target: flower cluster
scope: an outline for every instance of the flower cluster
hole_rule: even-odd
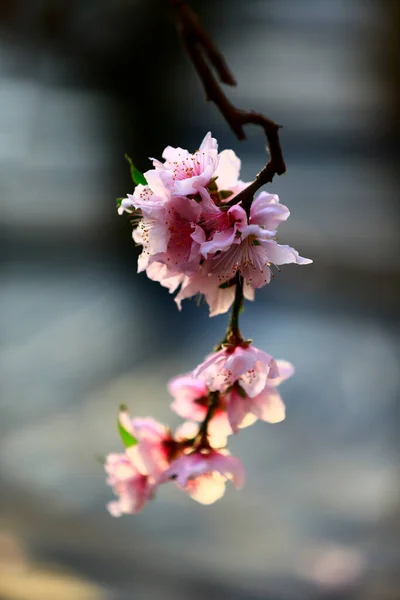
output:
[[[117,516],[139,512],[148,500],[152,499],[159,485],[172,480],[181,489],[202,504],[211,504],[223,496],[227,479],[231,481],[237,489],[242,488],[244,481],[244,467],[238,459],[230,454],[226,447],[228,436],[252,424],[258,419],[271,423],[281,422],[285,416],[285,407],[276,386],[293,374],[294,367],[286,361],[276,361],[269,355],[245,342],[240,346],[227,346],[212,354],[191,373],[175,377],[169,384],[169,391],[173,399],[171,407],[177,414],[187,420],[173,433],[164,425],[151,418],[130,418],[124,407],[119,413],[120,428],[129,436],[125,453],[108,455],[105,465],[109,483],[119,499],[109,503],[108,508],[112,515]]]
[[[278,225],[289,217],[289,209],[280,203],[277,195],[262,191],[247,210],[234,198],[249,185],[239,180],[240,160],[231,149],[218,153],[217,141],[208,133],[197,151],[192,154],[181,148],[166,147],[163,154],[164,162],[153,159],[153,169],[143,174],[147,185],[140,184],[120,202],[119,213],[127,212],[132,217],[134,241],[143,248],[138,260],[138,272],[146,271],[148,277],[160,283],[172,292],[178,291],[175,300],[180,309],[183,299],[199,294],[204,296],[210,308],[210,317],[226,312],[233,303],[235,291],[235,276],[238,271],[244,279],[244,297],[250,300],[254,300],[254,290],[268,284],[271,279],[271,267],[289,263],[306,264],[313,261],[302,257],[290,246],[277,244],[276,238]]]
[[[230,436],[251,425],[259,419],[269,423],[277,423],[285,419],[285,407],[277,388],[285,380],[293,375],[295,369],[289,362],[275,359],[243,338],[238,324],[244,298],[253,299],[255,289],[270,282],[272,265],[290,263],[305,264],[313,261],[301,257],[292,247],[277,244],[276,235],[278,225],[289,217],[289,211],[275,195],[262,192],[255,198],[246,195],[247,184],[239,180],[240,161],[230,149],[218,153],[216,140],[207,134],[198,151],[192,154],[180,148],[167,147],[163,153],[164,163],[153,159],[153,169],[144,174],[132,194],[119,203],[119,212],[128,214],[134,227],[133,238],[142,247],[137,270],[145,271],[150,279],[158,281],[172,292],[179,290],[175,299],[179,307],[182,300],[199,293],[204,295],[210,307],[210,316],[225,312],[232,306],[231,316],[225,336],[213,353],[191,372],[171,379],[168,388],[173,400],[170,408],[186,421],[174,432],[152,418],[131,418],[124,407],[120,410],[118,426],[125,447],[124,452],[108,454],[105,464],[108,483],[118,498],[107,506],[113,516],[138,513],[164,483],[171,481],[201,504],[210,504],[222,497],[229,479],[238,490],[244,483],[244,468],[240,460],[230,454],[227,445]]]

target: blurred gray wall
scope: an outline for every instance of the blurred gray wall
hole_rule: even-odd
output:
[[[232,147],[242,159],[243,179],[252,179],[265,160],[262,132],[249,128],[247,142],[238,143],[214,106],[205,102],[203,91],[177,40],[167,2],[119,1],[21,2],[0,3],[0,241],[3,257],[1,269],[0,432],[0,599],[150,599],[223,598],[385,600],[399,598],[398,363],[399,338],[398,289],[399,278],[398,63],[399,3],[395,0],[225,0],[193,3],[225,55],[240,85],[227,93],[238,106],[261,111],[283,125],[282,142],[289,172],[269,186],[293,212],[279,237],[315,260],[311,268],[286,267],[243,314],[243,329],[256,345],[296,364],[297,375],[281,389],[288,407],[286,422],[272,426],[258,424],[231,441],[232,451],[244,460],[249,478],[242,493],[230,492],[213,507],[200,507],[170,485],[141,516],[112,520],[104,508],[111,495],[95,457],[120,448],[115,429],[116,408],[123,401],[138,415],[150,415],[175,425],[165,386],[169,377],[194,367],[224,332],[226,317],[208,318],[206,306],[187,302],[180,314],[166,290],[136,274],[136,253],[128,224],[116,215],[114,199],[132,190],[123,153],[128,152],[143,171],[149,166],[146,156],[159,156],[166,144],[195,148],[210,129],[222,148]]]

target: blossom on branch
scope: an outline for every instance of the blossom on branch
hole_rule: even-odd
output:
[[[183,299],[198,295],[204,295],[212,316],[232,310],[225,336],[213,352],[191,372],[173,378],[167,387],[173,399],[171,409],[185,420],[174,432],[165,425],[152,418],[131,418],[126,408],[121,407],[118,419],[118,429],[125,448],[124,453],[110,453],[105,462],[107,481],[118,499],[108,504],[108,511],[115,516],[138,513],[164,483],[173,482],[193,499],[203,504],[211,504],[224,495],[227,480],[239,489],[244,485],[245,473],[241,461],[230,454],[227,447],[230,436],[260,420],[276,424],[285,418],[285,405],[276,387],[295,373],[290,362],[275,359],[243,338],[238,325],[244,299],[254,300],[255,290],[271,282],[271,267],[290,263],[307,264],[313,261],[302,257],[293,247],[278,244],[277,231],[280,224],[289,218],[289,209],[280,203],[277,195],[265,192],[254,197],[255,192],[267,181],[272,167],[279,173],[285,172],[283,160],[271,160],[251,184],[239,180],[241,161],[231,149],[219,153],[216,140],[208,132],[196,153],[169,146],[163,152],[163,162],[153,159],[153,168],[142,175],[128,158],[135,187],[133,194],[118,200],[118,213],[127,215],[133,227],[133,240],[142,248],[138,261],[138,270],[176,294],[175,300],[179,308]],[[277,126],[264,118],[263,123],[277,133]],[[279,158],[280,148],[276,137],[274,146]]]
[[[171,409],[183,418],[199,422],[204,421],[210,406],[210,391],[205,384],[203,380],[197,379],[191,374],[188,374],[176,377],[169,382],[168,387],[169,393],[175,399],[171,404]],[[208,426],[208,433],[212,440],[212,447],[222,447],[226,445],[226,438],[233,432],[229,423],[226,408],[226,401],[224,395],[220,393],[218,400],[213,409],[213,413]]]
[[[252,398],[258,395],[264,388],[267,382],[268,377],[273,379],[279,376],[279,372],[277,364],[272,356],[248,344],[244,346],[238,346],[234,348],[228,347],[223,348],[217,352],[209,355],[204,362],[197,367],[194,372],[194,376],[203,380],[211,391],[217,391],[224,392],[234,384],[240,385],[246,395]]]
[[[153,158],[153,165],[165,187],[175,196],[186,196],[204,192],[215,172],[219,162],[217,140],[212,138],[210,131],[205,137],[200,146],[199,150],[191,154],[186,150],[169,146],[163,151],[164,164]],[[144,174],[148,182],[152,176],[152,172],[147,172]]]
[[[226,451],[225,453],[212,451],[207,452],[194,452],[188,455],[185,455],[172,462],[170,466],[160,477],[160,482],[165,482],[171,479],[175,481],[179,487],[185,491],[194,499],[200,503],[205,504],[210,504],[221,498],[224,494],[226,481],[231,480],[236,489],[240,489],[244,486],[245,473],[243,465],[240,460],[232,456]]]
[[[313,261],[302,257],[290,246],[278,244],[276,240],[277,228],[290,214],[288,208],[280,204],[278,195],[262,192],[245,208],[240,200],[235,204],[235,197],[244,193],[249,185],[239,179],[240,160],[231,149],[218,153],[217,141],[208,133],[197,151],[192,154],[181,148],[166,147],[163,154],[164,162],[153,159],[154,169],[145,172],[147,186],[141,184],[119,204],[119,214],[128,213],[134,226],[133,239],[143,249],[138,262],[138,272],[145,271],[150,279],[158,281],[172,293],[178,290],[176,301],[179,308],[183,299],[199,294],[204,296],[210,308],[210,317],[226,312],[232,304],[234,293],[232,281],[237,271],[243,276],[245,298],[254,300],[254,290],[268,284],[271,279],[271,267],[290,263],[307,264]]]
[[[142,473],[138,469],[126,454],[113,453],[108,455],[105,464],[105,469],[108,476],[107,482],[113,489],[114,493],[118,496],[118,500],[112,501],[108,503],[107,507],[111,515],[117,517],[123,514],[134,514],[138,512],[143,508],[147,501],[151,499],[153,495],[154,487],[150,484],[147,476]]]

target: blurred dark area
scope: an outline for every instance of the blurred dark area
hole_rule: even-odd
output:
[[[199,506],[171,485],[139,516],[112,519],[104,507],[112,495],[96,457],[121,448],[114,425],[118,405],[125,402],[136,416],[153,416],[174,426],[178,421],[170,412],[166,384],[170,377],[193,368],[222,336],[227,316],[209,318],[206,306],[187,301],[180,314],[167,290],[136,273],[136,255],[129,224],[116,214],[115,199],[133,190],[123,153],[128,152],[142,171],[150,167],[148,156],[159,157],[167,144],[195,149],[210,129],[222,148],[233,148],[242,159],[242,179],[251,180],[266,161],[262,131],[249,127],[247,141],[238,142],[214,105],[205,101],[203,90],[178,40],[168,2],[137,0],[0,0],[0,242],[2,253],[0,300],[1,337],[0,356],[0,600],[195,600],[206,597],[234,600],[393,600],[400,598],[399,305],[400,257],[399,226],[399,56],[400,2],[396,0],[227,0],[192,2],[234,72],[239,87],[225,90],[236,106],[260,111],[284,126],[281,136],[288,172],[269,186],[293,212],[279,238],[315,261],[310,267],[288,266],[245,307],[242,330],[261,348],[296,365],[296,376],[281,388],[287,407],[287,420],[277,425],[257,424],[232,440],[232,451],[244,460],[248,474],[246,487],[239,494],[229,489],[224,499],[210,507]]]

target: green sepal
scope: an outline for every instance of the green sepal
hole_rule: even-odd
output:
[[[218,194],[220,200],[224,200],[230,197],[233,193],[232,191],[228,190],[220,190],[219,189]]]
[[[118,198],[117,197],[116,202],[117,209],[119,209],[123,200],[125,199],[121,197],[122,198]]]
[[[207,187],[208,190],[210,194],[218,192],[218,187],[217,189],[216,181],[218,177],[212,177]]]
[[[147,182],[144,176],[137,168],[134,164],[131,158],[126,154],[124,156],[125,158],[128,162],[130,166],[130,172],[132,180],[135,185],[141,184],[143,185],[147,185]]]
[[[129,432],[125,429],[118,418],[117,425],[118,431],[122,441],[123,445],[127,448],[131,447],[137,444],[138,440]],[[120,411],[120,412],[124,412],[127,410],[125,406],[121,404]]]

